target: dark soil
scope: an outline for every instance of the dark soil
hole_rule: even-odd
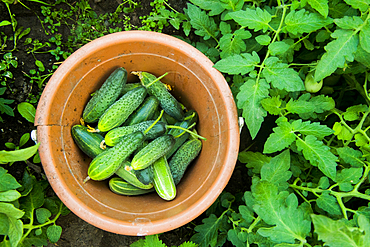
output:
[[[29,84],[29,78],[22,73],[35,68],[35,58],[26,52],[26,48],[21,41],[13,53],[18,59],[19,65],[17,69],[10,69],[14,75],[14,79],[8,83],[6,94],[1,97],[15,100],[13,104],[11,105],[14,109],[15,116],[13,117],[2,114],[3,122],[0,122],[0,141],[1,145],[0,150],[9,150],[3,145],[7,142],[12,142],[18,145],[20,137],[25,133],[30,133],[35,127],[21,116],[16,109],[16,105],[30,98],[30,94],[35,95],[39,95],[43,91],[36,85]],[[127,246],[141,238],[113,234],[99,229],[83,221],[72,213],[68,215],[60,218],[56,223],[64,228],[60,241],[56,244],[50,244],[47,246],[53,246],[72,247],[77,246],[81,247],[88,246],[90,247]],[[25,1],[32,11],[28,10],[19,4],[12,5],[11,9],[18,22],[18,26],[30,27],[32,32],[27,36],[33,39],[37,38],[42,42],[48,41],[49,37],[45,34],[37,16],[42,17],[40,10],[40,5],[32,2]],[[190,237],[194,234],[194,226],[201,223],[205,215],[201,215],[191,223],[172,231],[161,234],[160,239],[168,246],[177,246],[185,241],[189,241]],[[250,181],[246,181],[247,168],[241,164],[237,164],[235,171],[230,181],[225,190],[234,194],[245,191],[249,187]],[[41,164],[33,164],[22,162],[16,162],[11,166],[7,165],[3,166],[14,176],[18,179],[20,179],[26,166],[36,175],[40,178],[44,177]],[[113,12],[123,0],[95,0],[90,2],[91,7],[97,14]],[[142,7],[130,14],[133,24],[139,26],[140,24],[139,16],[150,14],[152,7],[148,4],[152,1],[146,0],[142,0]],[[49,53],[37,54],[37,59],[43,62],[46,68],[51,69],[52,63],[56,61]],[[186,5],[186,0],[170,0],[169,4],[174,8],[181,12]],[[242,134],[241,146],[241,150],[245,149],[251,142],[249,135],[245,130]],[[183,34],[171,27],[166,27],[162,32],[173,35],[181,35]],[[7,10],[4,4],[0,2],[0,12],[2,16],[8,16]],[[0,31],[6,34],[12,34],[11,26],[0,28]],[[68,29],[59,29],[63,35],[68,35]],[[257,150],[258,146],[254,145],[250,150]],[[32,141],[30,140],[26,146],[32,146]]]

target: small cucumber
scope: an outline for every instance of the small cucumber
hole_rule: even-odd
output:
[[[125,160],[139,147],[144,140],[144,135],[140,132],[135,132],[125,136],[117,145],[95,157],[90,164],[88,170],[88,177],[94,180],[100,181],[108,178],[114,174]]]
[[[179,183],[183,176],[188,166],[199,154],[201,150],[202,146],[202,142],[198,139],[191,139],[184,143],[176,152],[172,157],[169,162],[169,166],[171,171],[172,176],[176,185]]]
[[[87,155],[92,158],[94,158],[101,153],[105,151],[105,150],[100,147],[100,143],[104,140],[104,137],[97,133],[94,133],[87,131],[88,128],[84,126],[80,125],[74,125],[71,130],[72,136],[73,139],[79,148]]]
[[[154,122],[153,120],[149,120],[149,121],[142,122],[134,125],[118,127],[111,130],[105,135],[105,141],[106,145],[113,146],[117,144],[125,135],[132,133],[136,131],[140,131],[142,132],[144,131],[151,126]],[[157,122],[146,134],[146,139],[154,139],[165,133],[166,129],[166,125],[162,122]]]
[[[127,196],[136,195],[140,195],[149,193],[153,191],[153,189],[142,189],[138,188],[118,177],[114,177],[109,180],[109,188],[115,193],[121,195],[129,195]]]
[[[154,163],[157,159],[165,155],[171,149],[175,142],[175,138],[171,135],[165,134],[161,136],[148,143],[148,145],[143,148],[137,153],[134,156],[132,160],[131,165],[134,170],[140,170],[145,168],[149,166]]]
[[[98,129],[102,132],[106,132],[120,125],[125,122],[128,117],[136,110],[143,101],[146,95],[146,89],[143,87],[138,87],[128,92],[124,95],[112,105],[108,108],[100,118],[98,124]]]
[[[153,163],[153,175],[154,187],[158,195],[163,199],[168,201],[173,200],[176,196],[176,188],[167,160],[165,156],[163,156]]]
[[[153,176],[154,178],[153,170],[153,166],[151,165],[141,170],[133,170],[138,180],[145,185],[149,185],[154,183]]]
[[[130,167],[130,163],[129,161],[125,161],[116,172],[116,175],[125,180],[125,181],[138,188],[145,189],[151,189],[153,186],[152,182],[146,185],[139,181],[135,174],[133,170],[127,170],[124,168]]]
[[[146,98],[139,108],[132,113],[129,118],[125,121],[124,125],[128,126],[136,124],[144,121],[151,120],[159,106],[159,101],[153,96],[149,96],[151,97]]]
[[[134,72],[132,73],[138,75],[141,82],[143,86],[147,88],[149,94],[155,96],[159,100],[161,108],[169,115],[174,118],[178,121],[183,121],[184,113],[182,109],[181,105],[172,94],[168,91],[166,86],[159,80],[153,83],[157,78],[156,76],[147,72]]]
[[[129,91],[130,91],[135,88],[138,87],[142,86],[141,85],[141,83],[139,82],[135,82],[137,83],[126,83],[123,88],[121,92],[120,96],[122,96]]]
[[[89,123],[93,123],[98,121],[101,116],[109,107],[111,105],[118,99],[123,88],[127,81],[127,71],[123,68],[117,68],[106,80],[101,87],[97,90],[89,101],[84,109],[82,118],[83,118],[85,122]]]

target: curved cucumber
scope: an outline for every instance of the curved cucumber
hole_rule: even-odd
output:
[[[109,182],[109,188],[115,193],[121,195],[140,195],[152,192],[154,190],[152,189],[142,189],[138,188],[118,177],[113,177],[115,178],[111,178]]]
[[[88,128],[84,126],[80,125],[74,125],[71,130],[72,136],[73,139],[79,148],[87,155],[92,158],[94,158],[101,153],[105,151],[105,150],[100,147],[100,143],[104,140],[104,137],[99,134],[87,131]]]
[[[144,131],[154,123],[153,119],[148,121],[142,122],[134,125],[118,127],[111,130],[105,135],[105,143],[110,146],[114,146],[115,145],[126,135],[134,132],[139,131],[143,132]],[[146,134],[146,139],[154,139],[161,135],[165,133],[166,129],[165,123],[161,122],[157,122]]]
[[[131,114],[124,124],[124,125],[128,126],[136,124],[144,121],[151,120],[159,106],[159,101],[153,96],[149,96],[151,97],[146,98],[140,107]]]
[[[149,189],[153,188],[153,184],[151,183],[150,183],[146,185],[139,181],[135,174],[133,170],[129,170],[129,171],[125,169],[126,166],[130,167],[130,163],[129,161],[125,161],[116,172],[116,176],[117,175],[124,180],[134,186],[138,188],[145,189]]]
[[[169,162],[169,166],[171,171],[172,176],[176,185],[179,183],[183,176],[188,166],[199,154],[201,150],[202,146],[202,142],[198,139],[191,139],[184,143],[176,152],[172,157]]]
[[[124,95],[112,105],[108,108],[100,118],[98,124],[98,129],[102,132],[106,132],[120,125],[125,122],[128,117],[136,110],[143,101],[146,95],[146,89],[143,87],[137,87]]]
[[[153,83],[151,83],[157,79],[157,77],[147,72],[135,72],[132,74],[137,74],[143,86],[147,88],[149,94],[154,96],[158,99],[163,110],[169,115],[179,121],[183,120],[184,113],[182,109],[181,105],[172,94],[168,91],[166,86],[159,80]]]
[[[153,175],[154,187],[158,195],[163,199],[168,201],[173,200],[176,196],[176,188],[167,160],[165,156],[163,156],[153,163]]]
[[[140,146],[144,139],[144,135],[140,132],[135,132],[125,136],[117,145],[95,157],[90,164],[88,171],[88,175],[91,179],[100,181],[108,178],[114,174],[125,160]]]
[[[123,88],[127,81],[127,71],[123,68],[117,68],[106,80],[103,84],[95,93],[89,101],[84,109],[82,118],[83,118],[85,122],[89,123],[93,123],[98,121],[101,116],[109,107],[111,105],[118,99]]]
[[[152,141],[146,146],[143,148],[137,153],[135,155],[132,160],[131,165],[134,170],[140,170],[145,168],[149,166],[155,162],[156,160],[165,155],[171,149],[175,142],[174,136],[166,134],[157,138]]]
[[[138,180],[145,185],[149,185],[154,183],[153,176],[154,178],[153,170],[153,166],[151,165],[143,169],[139,170],[133,170]]]

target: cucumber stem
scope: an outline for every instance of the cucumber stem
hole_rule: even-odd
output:
[[[85,122],[83,118],[80,118],[80,124],[83,126],[85,126]]]
[[[187,132],[182,131],[184,132],[182,132],[179,134],[175,136],[174,137],[174,138],[178,138],[182,136],[182,135],[186,133]],[[197,124],[195,123],[192,124],[187,128],[188,130],[195,126]]]
[[[166,72],[166,73],[162,75],[148,84],[148,85],[145,86],[144,84],[144,86],[147,88],[154,84],[154,83],[158,81],[168,74],[168,72]]]
[[[197,112],[193,112],[192,114],[184,118],[184,121],[191,119],[194,117],[195,117],[196,113]]]
[[[91,179],[88,175],[83,181],[83,185],[84,184]]]
[[[104,150],[106,149],[106,147],[105,140],[103,139],[100,144],[100,148]]]
[[[162,118],[164,111],[165,110],[161,110],[161,112],[158,118],[142,133],[145,135],[149,132],[150,129],[152,129],[154,125],[158,123],[158,121]]]
[[[194,136],[195,136],[200,139],[204,140],[208,140],[206,138],[199,135],[194,132],[179,126],[171,125],[166,125],[166,128],[170,128],[179,129],[189,133]]]
[[[88,125],[87,124],[88,129],[87,130],[88,132],[97,133],[101,131],[98,129],[96,129]]]

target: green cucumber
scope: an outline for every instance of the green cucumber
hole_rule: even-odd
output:
[[[176,188],[167,160],[165,156],[163,156],[156,161],[152,164],[153,170],[153,176],[154,186],[155,190],[159,196],[163,199],[168,201],[173,200],[176,196]]]
[[[129,195],[127,196],[136,195],[140,195],[149,193],[153,191],[153,189],[142,189],[138,188],[118,177],[114,177],[109,180],[109,187],[111,190],[113,192],[120,195]]]
[[[147,72],[131,72],[134,74],[138,75],[141,82],[143,86],[147,88],[149,94],[155,96],[159,100],[161,108],[169,115],[174,118],[178,121],[183,121],[184,113],[180,103],[176,99],[167,89],[167,87],[159,80],[157,80],[157,77]]]
[[[165,134],[150,142],[150,143],[135,154],[132,160],[131,165],[134,170],[140,170],[145,168],[149,166],[154,163],[157,159],[165,155],[171,149],[175,142],[175,138],[171,135]]]
[[[157,110],[159,105],[159,101],[153,96],[149,96],[151,97],[146,98],[139,108],[133,113],[130,116],[125,122],[124,125],[129,126],[129,125],[133,125],[144,121],[151,120],[152,120],[156,110]]]
[[[79,148],[87,155],[92,158],[94,158],[101,153],[105,151],[105,150],[100,147],[100,143],[104,140],[104,137],[97,133],[95,133],[89,132],[87,127],[80,125],[74,125],[71,130],[72,136],[73,139]]]
[[[154,183],[153,176],[154,178],[153,170],[153,166],[151,165],[143,169],[139,170],[133,170],[138,180],[145,185],[149,185]]]
[[[125,181],[138,188],[145,189],[151,189],[153,186],[152,182],[146,185],[139,181],[135,174],[136,173],[132,170],[126,168],[130,168],[130,163],[129,161],[125,161],[116,172],[116,175],[125,180]]]
[[[88,171],[88,178],[99,181],[106,179],[113,175],[118,169],[125,160],[141,145],[144,140],[144,135],[140,132],[135,132],[125,136],[117,145],[107,151],[100,154],[93,159],[89,166]]]
[[[143,87],[138,87],[128,92],[124,95],[112,105],[108,108],[100,118],[98,124],[98,128],[100,132],[106,132],[120,125],[125,122],[128,117],[136,110],[143,101],[146,95],[146,89]]]
[[[132,133],[136,131],[140,131],[142,132],[144,131],[151,126],[154,122],[154,120],[150,120],[148,121],[142,122],[134,125],[118,127],[111,130],[105,135],[105,144],[110,146],[114,146],[115,145],[126,135]],[[165,133],[166,129],[166,125],[162,122],[157,122],[146,134],[146,139],[154,139]]]
[[[202,142],[198,139],[191,139],[184,143],[176,152],[172,157],[169,162],[169,166],[171,171],[172,176],[176,185],[179,183],[183,176],[188,166],[199,154],[201,150],[202,146]]]
[[[120,96],[122,96],[126,93],[137,87],[140,87],[141,85],[141,83],[139,82],[135,82],[137,83],[126,83],[123,88],[121,92]]]
[[[127,81],[127,71],[123,68],[117,68],[114,72],[110,74],[110,75],[102,85],[94,94],[85,107],[83,113],[82,117],[84,121],[88,123],[92,123],[97,122],[103,113],[118,99],[123,88]]]
[[[175,143],[171,150],[166,154],[166,158],[169,159],[184,142],[189,139],[190,134],[188,133],[184,133],[184,131],[180,129],[169,129],[171,130],[167,133],[172,135],[177,138],[175,138]],[[184,117],[184,121],[179,122],[175,123],[175,126],[179,126],[184,128],[186,129],[190,127],[190,126],[198,121],[198,115],[195,110],[191,110],[187,112],[186,112]]]

